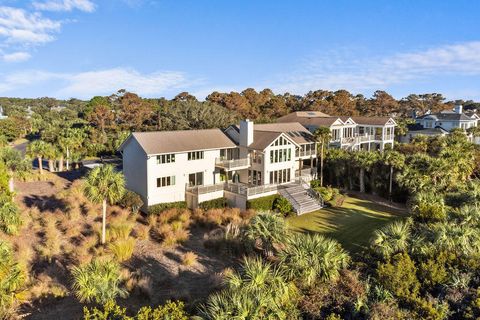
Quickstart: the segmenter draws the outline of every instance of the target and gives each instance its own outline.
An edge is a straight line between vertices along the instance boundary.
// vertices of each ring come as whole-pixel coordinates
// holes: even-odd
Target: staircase
[[[284,186],[286,188],[279,189],[279,193],[291,203],[293,207],[295,212],[299,215],[319,210],[323,207],[323,202],[319,194],[308,186],[302,183]]]

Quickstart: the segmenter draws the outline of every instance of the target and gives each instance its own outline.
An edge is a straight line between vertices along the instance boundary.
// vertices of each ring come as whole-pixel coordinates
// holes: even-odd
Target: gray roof
[[[192,130],[170,131],[142,132],[136,132],[132,133],[128,140],[134,138],[148,155],[154,154],[173,153],[192,151],[231,148],[236,147],[235,143],[225,134],[219,129],[208,129],[204,130]],[[123,145],[119,148],[123,150]]]
[[[433,135],[448,134],[448,131],[447,131],[440,127],[434,127],[436,128],[431,128],[415,130],[409,130],[408,133],[421,134],[429,135]]]
[[[445,121],[470,121],[473,119],[468,116],[462,113],[461,114],[453,112],[441,112],[443,113],[439,113],[424,115],[417,118],[418,119],[424,119],[428,117],[430,117],[436,120]]]

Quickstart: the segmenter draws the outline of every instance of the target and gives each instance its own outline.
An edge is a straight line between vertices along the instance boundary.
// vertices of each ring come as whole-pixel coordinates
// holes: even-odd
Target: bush
[[[186,253],[185,253],[182,259],[182,264],[186,266],[191,266],[197,263],[198,256],[194,253],[194,252],[190,251]]]
[[[132,191],[128,190],[127,190],[122,198],[119,202],[118,204],[122,207],[128,209],[129,209],[134,213],[138,213],[138,210],[142,207],[144,203],[140,196],[136,193]]]
[[[310,187],[314,189],[318,188],[319,186],[320,188],[320,180],[316,179],[315,180],[311,180],[310,183]]]
[[[293,207],[289,201],[285,198],[281,196],[277,197],[279,198],[276,198],[273,204],[274,209],[278,211],[280,213],[285,216],[289,215],[293,210]]]
[[[277,195],[271,195],[263,197],[255,199],[249,200],[248,200],[246,205],[247,209],[251,209],[259,211],[264,211],[273,210],[275,200],[281,196]]]
[[[420,192],[412,199],[410,204],[413,215],[418,220],[427,222],[432,221],[444,221],[447,216],[447,212],[446,208],[445,201],[442,195],[437,194],[430,192]]]
[[[339,190],[335,188],[329,186],[327,187],[317,187],[313,189],[318,192],[319,192],[322,197],[323,200],[325,201],[329,201],[333,199],[336,196],[340,194]]]
[[[10,235],[17,234],[22,223],[17,205],[9,199],[7,195],[0,195],[0,230]]]
[[[334,196],[334,198],[330,201],[329,202],[332,207],[342,207],[345,200],[345,196],[340,194],[338,194]]]
[[[203,202],[199,204],[199,208],[204,209],[202,210],[216,209],[225,208],[228,206],[227,199],[223,197],[221,198],[219,198]]]
[[[413,261],[407,253],[400,253],[396,255],[388,262],[379,264],[377,270],[378,279],[383,286],[397,297],[408,301],[416,297],[418,293],[420,286],[419,280],[418,280],[416,275],[417,269]]]
[[[180,201],[178,202],[174,202],[157,204],[149,207],[148,210],[148,214],[151,215],[156,215],[161,213],[166,210],[175,208],[178,209],[186,209],[188,204],[184,201]]]
[[[188,315],[185,311],[183,302],[175,302],[167,301],[165,305],[161,305],[154,309],[150,306],[141,308],[138,312],[136,316],[132,317],[127,316],[126,309],[119,306],[112,300],[106,302],[101,309],[94,307],[91,309],[84,307],[84,320],[188,320]]]

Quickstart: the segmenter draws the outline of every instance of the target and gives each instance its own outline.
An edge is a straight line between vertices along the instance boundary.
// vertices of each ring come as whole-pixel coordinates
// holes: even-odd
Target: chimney
[[[241,120],[240,123],[240,138],[239,140],[240,146],[244,146],[246,147],[253,143],[253,139],[254,123],[247,119],[245,120]]]
[[[463,106],[461,105],[456,105],[454,109],[455,113],[460,114],[464,113],[463,112]]]

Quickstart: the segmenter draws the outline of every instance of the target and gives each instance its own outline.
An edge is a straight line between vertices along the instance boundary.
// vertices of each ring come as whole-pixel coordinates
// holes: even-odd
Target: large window
[[[280,170],[272,171],[270,173],[270,184],[280,184],[290,182],[291,176],[290,177],[291,171],[290,169],[282,169],[284,170]]]
[[[165,187],[175,185],[175,176],[169,176],[165,177],[157,178],[157,187]]]
[[[204,159],[204,151],[197,151],[193,152],[188,152],[188,160],[195,160]]]
[[[172,163],[176,162],[175,161],[175,154],[166,154],[162,155],[158,155],[157,158],[157,164]]]
[[[253,170],[249,170],[248,173],[248,183],[252,185],[261,185],[262,183],[262,175],[261,171]]]
[[[189,174],[189,186],[194,186],[203,185],[203,172],[196,172],[198,173],[193,173]]]
[[[273,163],[283,162],[287,161],[291,161],[291,149],[289,148],[287,149],[282,149],[270,150],[270,162]]]

